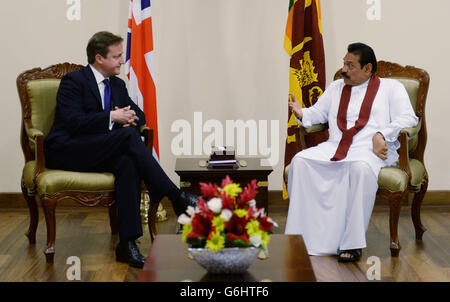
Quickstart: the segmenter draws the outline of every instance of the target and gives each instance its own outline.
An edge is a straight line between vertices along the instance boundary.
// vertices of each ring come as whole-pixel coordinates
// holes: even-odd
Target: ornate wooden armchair
[[[377,76],[385,78],[393,78],[398,80],[405,86],[411,101],[414,110],[419,119],[417,127],[403,129],[400,133],[399,137],[399,141],[401,145],[398,151],[399,155],[399,161],[397,167],[387,167],[381,169],[378,179],[379,188],[377,192],[388,199],[390,208],[390,217],[389,221],[390,233],[390,244],[391,256],[398,257],[401,247],[398,236],[398,223],[402,201],[408,193],[414,193],[411,210],[412,220],[415,228],[416,240],[422,240],[422,235],[426,230],[421,223],[420,214],[421,205],[428,186],[428,174],[424,162],[424,155],[427,139],[427,135],[425,117],[425,106],[429,83],[429,75],[425,70],[410,66],[402,66],[397,64],[384,61],[378,61]],[[300,126],[297,134],[302,150],[307,148],[307,136],[327,129],[327,124],[315,125],[306,129]],[[335,80],[341,78],[341,70],[337,70],[334,77]],[[289,165],[285,170],[285,179],[287,179],[289,170]]]
[[[47,169],[45,165],[45,158],[43,144],[45,135],[47,135],[53,123],[56,104],[56,96],[60,81],[66,73],[80,69],[85,66],[67,63],[53,65],[45,69],[35,68],[21,73],[17,79],[17,86],[22,108],[21,144],[25,160],[25,165],[23,169],[21,184],[22,191],[29,207],[30,219],[29,229],[26,234],[30,244],[36,243],[36,232],[39,218],[36,198],[42,204],[47,228],[47,245],[45,251],[46,261],[52,263],[54,259],[56,230],[55,209],[58,201],[65,199],[72,199],[85,206],[91,207],[98,205],[108,207],[112,234],[118,234],[117,219],[117,210],[114,198],[114,177],[112,173],[89,173]],[[152,150],[153,136],[153,131],[143,125],[141,132],[149,149]],[[149,214],[149,225],[155,226],[156,212]]]

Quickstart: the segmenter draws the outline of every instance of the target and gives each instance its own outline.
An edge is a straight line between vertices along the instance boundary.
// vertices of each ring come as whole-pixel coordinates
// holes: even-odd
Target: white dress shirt
[[[102,107],[103,111],[105,107],[104,102],[104,90],[105,88],[104,79],[108,79],[109,81],[109,78],[105,78],[93,65],[89,64],[90,67],[93,73],[96,80],[101,98]],[[115,123],[111,121],[111,115],[110,113],[109,120],[109,129],[112,130],[112,128],[114,124]]]

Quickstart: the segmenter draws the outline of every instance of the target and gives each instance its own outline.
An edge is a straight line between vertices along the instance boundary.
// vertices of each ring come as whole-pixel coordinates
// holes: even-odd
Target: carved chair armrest
[[[317,124],[310,126],[312,127],[306,128],[302,126],[299,128],[302,128],[303,129],[305,133],[309,134],[323,131],[327,129],[328,129],[328,123],[323,123],[325,124]]]
[[[411,138],[417,135],[421,129],[422,122],[421,118],[418,123],[415,127],[405,128],[401,130],[401,132],[405,132],[407,134],[408,138]]]
[[[408,146],[410,139],[418,135],[418,134],[421,129],[422,119],[420,119],[417,125],[414,127],[405,128],[400,131],[399,140],[400,144],[399,153],[399,162],[398,164],[399,168],[406,172],[410,182],[411,178],[411,173],[409,163],[409,146]]]
[[[142,133],[146,130],[150,130],[151,129],[147,126],[145,125],[141,125],[143,126],[140,126],[140,128],[139,132]]]
[[[36,162],[34,172],[33,181],[35,184],[35,186],[37,186],[37,182],[36,182],[38,175],[44,171],[45,169],[45,163],[44,142],[44,136],[42,132],[41,133],[36,135],[34,139],[35,143],[35,158]]]
[[[306,138],[305,137],[309,134],[320,132],[324,131],[328,129],[328,123],[323,123],[325,124],[315,124],[310,127],[306,128],[300,125],[298,129],[298,136],[301,150],[303,150],[307,148],[306,142]]]
[[[140,128],[140,132],[143,137],[144,137],[144,141],[149,150],[152,152],[153,148],[153,139],[154,131],[147,126],[146,125],[142,125]]]
[[[398,151],[399,154],[398,167],[405,172],[408,176],[408,184],[411,180],[411,173],[409,163],[408,139],[408,136],[407,131],[402,130],[400,133],[399,137],[400,147]]]
[[[32,141],[36,146],[36,137],[40,135],[42,136],[44,135],[43,132],[36,128],[29,128],[26,126],[25,125],[25,129],[28,137],[30,141]]]
[[[42,131],[36,128],[32,128],[29,123],[25,123],[25,130],[29,141],[33,143],[35,147],[35,160],[36,162],[34,170],[33,179],[34,184],[36,185],[36,179],[39,174],[45,169],[45,161],[44,146],[43,148],[44,142],[44,135]]]

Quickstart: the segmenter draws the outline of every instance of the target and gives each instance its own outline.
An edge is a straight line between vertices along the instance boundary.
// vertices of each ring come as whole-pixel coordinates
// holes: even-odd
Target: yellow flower
[[[235,198],[238,194],[242,192],[242,189],[241,189],[239,184],[233,183],[227,185],[221,190],[224,191],[232,198]]]
[[[259,222],[256,220],[251,220],[251,221],[247,223],[246,227],[248,235],[251,236],[259,234],[261,230],[259,228]]]
[[[216,227],[216,232],[219,233],[223,232],[225,228],[225,223],[224,225],[225,219],[220,216],[215,216],[212,221],[212,225]]]
[[[187,238],[187,236],[193,229],[191,224],[185,224],[183,225],[182,240],[184,242],[186,242]]]
[[[211,239],[206,241],[206,243],[205,248],[209,248],[212,252],[216,252],[221,249],[224,248],[225,244],[225,240],[223,236],[218,232],[214,232],[211,238]]]
[[[249,216],[248,211],[244,209],[238,209],[234,210],[234,213],[240,218],[244,217],[244,215],[247,219]]]
[[[270,235],[266,232],[262,232],[261,237],[261,244],[266,250],[267,248],[267,247],[270,241]]]

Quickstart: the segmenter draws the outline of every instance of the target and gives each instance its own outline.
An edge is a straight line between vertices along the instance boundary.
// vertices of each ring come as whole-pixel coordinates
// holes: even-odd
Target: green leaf
[[[226,247],[250,247],[251,244],[246,242],[242,239],[237,239],[232,241],[226,242]]]
[[[200,238],[189,238],[185,241],[189,244],[190,244],[192,248],[204,248],[204,247],[206,243],[206,238],[201,237],[203,238],[198,237]]]

